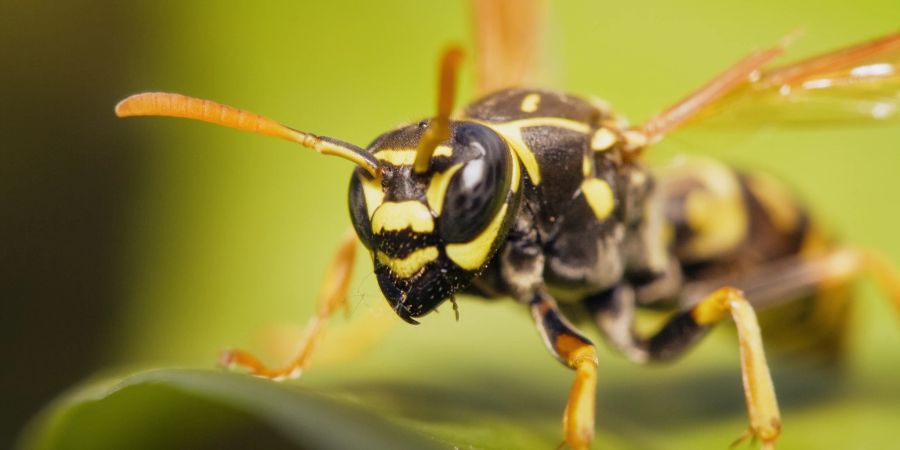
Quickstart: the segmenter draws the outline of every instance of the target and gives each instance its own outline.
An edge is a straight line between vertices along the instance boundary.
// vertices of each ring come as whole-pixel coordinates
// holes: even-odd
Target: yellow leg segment
[[[897,267],[881,254],[871,250],[857,250],[856,253],[862,261],[862,265],[873,277],[882,290],[887,294],[899,318],[900,316],[900,272],[898,272]]]
[[[576,450],[589,449],[594,436],[595,416],[595,401],[598,366],[598,360],[594,345],[571,325],[559,311],[553,299],[542,291],[535,294],[530,306],[533,317],[546,346],[557,359],[568,367],[575,370],[575,378],[570,391],[563,416],[563,429],[564,441],[561,447],[567,446]]]
[[[821,277],[823,285],[839,284],[854,280],[865,274],[870,274],[881,290],[886,294],[900,318],[900,274],[895,264],[878,252],[874,250],[850,247],[844,247],[833,251],[824,260],[824,268]]]
[[[773,384],[764,353],[760,331],[756,316],[752,307],[739,290],[727,287],[718,290],[702,300],[691,312],[693,320],[700,326],[710,326],[722,320],[726,314],[730,313],[736,325],[740,346],[740,357],[745,398],[750,424],[750,429],[738,441],[752,435],[761,441],[763,449],[774,449],[774,443],[780,433],[781,423],[779,410]]]
[[[266,367],[262,362],[251,354],[240,350],[226,350],[220,356],[219,360],[221,365],[230,368],[241,367],[253,375],[280,381],[299,377],[304,369],[308,364],[317,343],[323,334],[324,328],[328,320],[339,307],[346,307],[346,299],[354,261],[356,244],[357,239],[355,233],[351,230],[342,241],[337,253],[327,270],[323,283],[318,296],[319,301],[316,313],[309,321],[304,331],[304,336],[300,343],[296,356],[287,364],[281,367],[273,368]]]
[[[568,399],[563,418],[563,424],[565,443],[575,450],[588,449],[594,437],[595,415],[595,406],[598,360],[594,346],[570,335],[562,334],[556,338],[555,346],[560,356],[568,366],[576,371],[576,375]]]
[[[569,395],[563,419],[564,436],[567,444],[576,450],[588,449],[594,437],[595,417],[595,405],[598,361],[594,347],[590,345],[584,345],[576,350],[569,359],[569,365],[577,372]]]

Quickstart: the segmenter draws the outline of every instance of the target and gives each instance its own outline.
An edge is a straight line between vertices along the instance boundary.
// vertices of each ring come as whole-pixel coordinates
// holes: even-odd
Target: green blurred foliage
[[[9,64],[7,90],[3,105],[27,108],[28,116],[3,110],[17,171],[2,184],[12,200],[9,212],[93,219],[76,235],[66,234],[66,221],[56,220],[37,236],[28,220],[10,237],[33,264],[10,297],[33,306],[14,322],[33,324],[9,341],[24,355],[48,355],[9,377],[16,392],[37,392],[31,373],[54,373],[55,390],[100,367],[213,366],[216,352],[227,345],[267,352],[263,337],[271,328],[302,324],[314,309],[314,296],[328,260],[348,222],[345,202],[349,165],[278,141],[198,124],[162,119],[116,121],[110,111],[117,97],[144,90],[167,90],[209,98],[259,112],[302,129],[364,145],[385,129],[429,115],[434,104],[435,55],[450,40],[470,45],[468,12],[464,1],[218,2],[136,2],[125,5],[84,0],[59,10],[48,2],[0,4],[0,16],[17,26],[3,28],[3,48],[25,45],[16,56],[43,64]],[[459,324],[446,309],[415,327],[401,325],[372,351],[356,361],[313,369],[298,383],[347,400],[365,412],[454,444],[482,448],[552,447],[560,439],[559,418],[572,375],[547,356],[527,315],[511,302],[485,303],[463,298]],[[677,99],[750,50],[771,43],[800,26],[808,33],[790,49],[798,58],[896,30],[897,0],[825,1],[684,1],[606,2],[556,1],[548,15],[545,75],[549,86],[604,98],[637,122]],[[769,170],[784,179],[808,201],[817,217],[847,241],[879,249],[900,262],[897,162],[898,128],[870,126],[810,131],[765,130],[751,135],[678,134],[654,149],[651,159],[659,163],[679,153],[710,154],[741,166]],[[673,367],[634,368],[610,352],[601,353],[597,447],[610,448],[722,448],[746,427],[735,344],[727,332],[717,332]],[[900,418],[899,329],[881,295],[866,283],[862,288],[851,337],[852,354],[843,378],[775,359],[774,377],[784,408],[785,448],[884,448]],[[365,258],[361,258],[350,293],[354,312],[376,308],[382,301]],[[239,421],[266,429],[239,408],[218,411],[217,430]],[[217,408],[175,395],[166,410]],[[47,242],[79,242],[57,265],[44,265],[60,255]],[[82,318],[70,334],[61,334],[55,324]],[[30,163],[37,153],[56,163],[45,170]],[[55,365],[57,358],[87,359],[81,366]],[[73,270],[88,288],[71,291]],[[471,78],[463,79],[462,99],[471,99]],[[36,179],[46,186],[45,194],[26,188]],[[30,104],[23,93],[37,93],[50,91]],[[47,201],[74,191],[75,201]],[[85,344],[59,353],[60,342]],[[227,394],[213,394],[213,404],[226,404]],[[6,116],[24,121],[23,126],[10,126]],[[64,182],[42,183],[60,173]],[[55,132],[46,132],[48,110]],[[84,341],[77,331],[101,337]],[[74,291],[74,299],[51,295]],[[99,291],[106,302],[89,301]],[[140,419],[140,410],[124,417]]]

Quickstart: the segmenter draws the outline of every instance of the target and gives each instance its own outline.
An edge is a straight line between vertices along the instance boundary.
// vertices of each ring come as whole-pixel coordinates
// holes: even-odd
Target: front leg
[[[541,289],[534,294],[529,306],[536,325],[548,349],[563,364],[576,371],[576,376],[569,395],[563,418],[564,437],[567,444],[577,450],[589,448],[594,434],[596,385],[598,361],[594,345],[568,322],[558,309],[555,301]]]
[[[513,232],[510,237],[501,255],[501,274],[508,290],[519,302],[528,305],[539,332],[550,352],[563,364],[577,372],[569,395],[563,418],[564,442],[575,450],[588,449],[594,436],[595,401],[598,363],[594,345],[571,325],[560,312],[554,299],[546,292],[542,277],[544,258],[534,233]]]
[[[319,301],[316,313],[309,321],[295,357],[285,365],[278,367],[268,367],[250,353],[240,350],[226,350],[220,356],[220,364],[228,368],[239,367],[243,368],[253,375],[280,381],[299,377],[311,358],[314,348],[324,332],[325,324],[335,311],[342,307],[346,307],[346,298],[353,267],[357,238],[353,230],[349,229],[328,269],[319,293]]]

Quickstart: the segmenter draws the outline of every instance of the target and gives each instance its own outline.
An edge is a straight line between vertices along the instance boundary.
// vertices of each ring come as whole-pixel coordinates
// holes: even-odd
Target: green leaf
[[[432,439],[382,419],[345,400],[329,397],[298,385],[286,385],[246,376],[218,371],[184,370],[172,369],[143,372],[120,379],[88,385],[58,402],[46,416],[34,426],[26,438],[24,447],[36,449],[124,448],[135,449],[182,448],[357,448],[382,449],[407,448],[433,448],[438,445]]]
[[[406,353],[409,363],[391,365],[381,374],[366,362],[345,364],[338,370],[328,367],[312,371],[296,382],[279,383],[238,374],[209,370],[161,369],[83,385],[55,402],[32,424],[21,443],[22,449],[91,449],[366,448],[426,448],[511,449],[554,448],[562,439],[560,416],[572,374],[548,358],[532,360],[512,350],[510,359],[480,359],[451,354],[443,365],[425,353]],[[724,328],[683,363],[663,369],[634,367],[606,355],[602,358],[595,449],[683,449],[724,448],[747,427],[733,340]],[[814,370],[775,358],[773,373],[782,406],[784,429],[779,448],[802,449],[843,448],[891,448],[900,411],[900,391],[893,375],[898,368],[888,355],[879,352],[873,361],[858,364],[866,368],[861,376]]]

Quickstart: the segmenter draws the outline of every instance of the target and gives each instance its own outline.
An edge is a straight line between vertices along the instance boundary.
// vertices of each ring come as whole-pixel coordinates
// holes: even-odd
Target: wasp
[[[411,324],[461,293],[487,298],[510,298],[529,310],[548,352],[576,373],[563,415],[563,441],[573,449],[589,448],[593,438],[598,357],[594,345],[569,319],[590,317],[608,343],[628,359],[641,364],[678,358],[717,324],[730,317],[736,326],[749,425],[745,435],[772,449],[781,430],[781,417],[765,354],[757,310],[822,309],[839,312],[826,321],[816,314],[794,315],[789,328],[818,327],[820,332],[805,336],[804,350],[833,355],[845,297],[832,294],[864,273],[872,273],[900,309],[900,278],[889,262],[873,252],[832,241],[802,205],[771,177],[743,172],[709,159],[683,159],[662,170],[649,169],[642,156],[664,137],[677,130],[716,120],[738,120],[759,109],[772,112],[772,122],[818,120],[832,111],[816,102],[834,95],[855,101],[858,108],[831,119],[881,121],[893,115],[900,83],[900,33],[785,65],[773,65],[790,40],[748,55],[681,100],[635,127],[601,101],[529,86],[535,47],[533,29],[537,7],[530,2],[476,1],[476,76],[481,97],[455,111],[456,79],[463,51],[453,46],[444,52],[440,64],[436,115],[383,133],[365,147],[291,128],[259,115],[207,100],[160,92],[135,94],[116,105],[117,116],[164,116],[194,119],[283,139],[352,162],[356,167],[350,178],[348,202],[353,231],[346,236],[327,272],[314,315],[297,356],[282,367],[270,368],[247,352],[233,349],[222,354],[222,363],[276,381],[300,376],[330,316],[345,303],[358,240],[368,250],[380,289],[396,316]],[[637,311],[651,308],[671,311],[671,317],[654,333],[645,336],[634,328]]]

